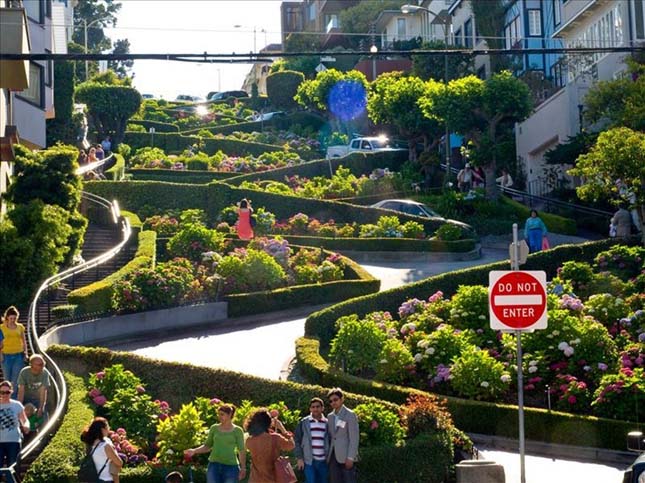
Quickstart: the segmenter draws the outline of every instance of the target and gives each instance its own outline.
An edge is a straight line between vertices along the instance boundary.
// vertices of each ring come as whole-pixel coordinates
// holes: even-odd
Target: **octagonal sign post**
[[[543,329],[547,327],[547,320],[546,273],[542,271],[490,271],[489,276],[489,301],[490,327],[495,330],[514,330],[525,331],[537,329]]]

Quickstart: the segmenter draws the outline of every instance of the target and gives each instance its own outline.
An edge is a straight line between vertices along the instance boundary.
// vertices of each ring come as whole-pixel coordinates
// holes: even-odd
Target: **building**
[[[283,46],[289,35],[295,33],[312,33],[321,35],[321,47],[330,42],[338,43],[338,36],[333,35],[341,30],[340,19],[340,12],[358,4],[360,0],[303,0],[301,1],[282,1],[281,6],[281,22],[282,42]]]
[[[253,85],[256,84],[258,89],[258,94],[263,95],[267,95],[266,80],[270,73],[271,65],[274,59],[268,58],[253,64],[249,72],[246,76],[241,89],[250,94],[253,92]],[[274,52],[278,53],[282,51],[282,44],[270,44],[259,50],[262,54]]]
[[[564,86],[543,102],[537,106],[531,117],[516,126],[516,143],[517,153],[527,175],[528,188],[536,187],[535,191],[544,191],[545,171],[544,153],[583,130],[584,98],[590,87],[598,81],[618,78],[626,73],[625,53],[600,53],[591,55],[565,56],[561,62]],[[560,40],[568,47],[623,47],[645,43],[645,2],[641,0],[555,0],[548,3],[553,5],[556,28],[551,35]],[[568,179],[565,174],[567,166],[563,166],[560,173],[561,179]]]

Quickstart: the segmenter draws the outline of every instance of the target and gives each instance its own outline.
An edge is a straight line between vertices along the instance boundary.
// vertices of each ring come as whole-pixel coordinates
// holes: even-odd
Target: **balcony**
[[[0,8],[0,53],[7,54],[26,54],[30,53],[30,46],[26,16],[23,8]],[[25,89],[29,86],[29,61],[2,60],[0,63],[0,88],[4,88],[17,91],[21,91]]]

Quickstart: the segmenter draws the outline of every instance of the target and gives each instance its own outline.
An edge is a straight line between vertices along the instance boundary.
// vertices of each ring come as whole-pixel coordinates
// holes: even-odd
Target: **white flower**
[[[582,341],[578,338],[575,339],[571,341],[570,342],[571,345],[575,345],[580,343]]]
[[[425,350],[425,352],[426,354],[431,355],[435,353],[435,349],[434,347],[430,347]]]
[[[173,450],[172,449],[168,449],[166,452],[166,454],[171,455],[175,454]]]
[[[414,357],[415,362],[421,362],[422,358],[423,360],[423,355],[419,353],[416,353]]]
[[[556,336],[560,334],[560,331],[556,330],[554,330],[553,332],[552,330],[552,335]]]
[[[538,362],[534,360],[529,362],[529,366],[535,366],[539,363]]]
[[[511,381],[511,376],[507,374],[503,374],[500,379],[501,379],[502,382],[507,383]]]
[[[570,357],[574,353],[574,349],[573,348],[569,346],[570,347],[565,348],[563,352],[566,357]]]
[[[428,346],[429,342],[427,339],[422,339],[417,343],[417,347],[421,348],[425,348]]]
[[[548,334],[546,337],[550,339],[554,337],[553,336],[552,334]]]
[[[563,341],[558,344],[558,349],[564,351],[570,345],[567,342]]]
[[[587,365],[586,364],[583,368],[584,371],[587,372],[591,370],[591,367]]]
[[[386,364],[388,362],[387,359],[383,359],[381,360],[380,361],[381,364]]]
[[[529,366],[528,371],[530,373],[534,373],[538,371],[538,370],[537,366]]]
[[[485,320],[487,318],[483,315],[480,315],[478,318],[481,320]]]
[[[485,388],[489,387],[489,383],[486,381],[482,381],[480,385],[480,386]]]

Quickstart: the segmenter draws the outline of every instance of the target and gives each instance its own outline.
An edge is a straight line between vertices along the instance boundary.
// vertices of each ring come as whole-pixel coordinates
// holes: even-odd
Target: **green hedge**
[[[78,313],[102,313],[111,310],[115,283],[122,279],[128,274],[141,268],[154,266],[156,254],[156,232],[152,231],[141,231],[138,236],[138,248],[134,258],[118,270],[107,277],[91,284],[72,291],[68,295],[68,303],[78,305]]]
[[[121,210],[121,215],[129,220],[131,228],[134,230],[140,231],[143,225],[143,223],[137,214],[125,210]]]
[[[376,292],[380,289],[380,280],[375,278],[356,263],[349,259],[343,258],[346,264],[344,280],[315,284],[301,285],[282,288],[269,291],[229,295],[225,298],[228,303],[228,317],[234,317],[264,313],[306,305],[316,305],[345,300]]]
[[[350,169],[353,174],[357,176],[370,174],[376,168],[387,168],[393,171],[399,171],[402,165],[407,160],[408,152],[391,151],[393,152],[359,153],[354,153],[344,158],[334,158],[330,160],[323,159],[257,173],[251,173],[238,176],[227,181],[230,184],[238,185],[245,181],[270,180],[284,182],[285,178],[297,175],[301,177],[312,178],[316,176],[330,177],[330,163],[335,173],[340,165]]]
[[[166,153],[173,154],[179,154],[194,144],[201,140],[204,144],[202,150],[209,155],[213,155],[220,150],[230,156],[248,156],[246,155],[258,156],[266,152],[283,151],[282,146],[278,146],[231,139],[201,138],[194,136],[184,136],[178,133],[154,133],[154,146],[163,149]],[[131,132],[126,132],[124,142],[131,146],[134,150],[151,145],[151,136],[149,133]]]
[[[179,128],[176,124],[157,121],[146,120],[142,120],[130,119],[128,123],[142,126],[146,129],[147,133],[151,127],[155,129],[155,135],[158,133],[175,133],[179,132]]]
[[[159,169],[137,168],[133,168],[128,170],[131,179],[139,181],[158,181],[175,183],[206,184],[215,180],[222,180],[238,176],[238,173],[207,171],[183,170]]]
[[[125,160],[122,155],[115,153],[114,154],[116,162],[113,166],[104,172],[105,177],[109,180],[115,181],[119,181],[123,179],[125,172]]]
[[[273,122],[274,121],[270,120],[263,123],[259,121],[250,121],[224,125],[204,126],[187,130],[181,132],[182,135],[197,135],[201,130],[206,130],[214,134],[219,134],[228,135],[234,132],[259,132],[263,128],[262,123],[266,127],[272,126]]]
[[[476,246],[476,241],[472,239],[459,240],[455,241],[445,241],[434,238],[430,239],[381,238],[331,238],[311,236],[281,235],[291,243],[306,246],[324,247],[325,249],[343,251],[343,250],[358,251],[397,251],[420,252],[451,252],[462,253],[474,250]]]
[[[334,323],[339,317],[355,313],[362,316],[370,312],[381,310],[396,313],[401,303],[410,298],[426,299],[440,289],[448,297],[452,296],[460,285],[488,285],[488,273],[492,270],[510,270],[509,262],[502,261],[442,274],[417,282],[376,294],[362,297],[344,302],[315,313],[306,320],[305,335],[319,338],[323,347],[327,347],[334,335]],[[540,252],[529,255],[527,263],[521,266],[522,270],[545,270],[549,279],[555,275],[557,269],[567,260],[590,260],[598,253],[607,249],[618,242],[613,239],[604,240],[574,245],[562,245],[550,250]]]
[[[596,447],[618,450],[623,449],[626,435],[634,427],[631,423],[587,416],[576,415],[534,408],[525,408],[525,430],[527,439],[549,443]],[[296,341],[296,355],[299,368],[310,382],[346,388],[351,391],[376,397],[398,404],[404,403],[411,394],[425,393],[419,390],[361,378],[349,375],[330,366],[319,354],[319,340],[308,337],[302,337]],[[468,432],[516,438],[518,433],[518,424],[517,406],[446,397],[455,425],[462,430]]]
[[[32,464],[25,479],[25,483],[71,483],[76,481],[77,467],[84,453],[84,447],[78,436],[93,415],[86,398],[87,388],[81,378],[113,364],[121,363],[145,381],[147,390],[156,397],[167,400],[174,410],[199,396],[211,397],[216,396],[239,405],[246,398],[258,404],[266,404],[282,400],[291,408],[300,408],[306,415],[310,398],[314,396],[325,396],[329,388],[317,386],[269,380],[232,372],[149,359],[126,353],[112,352],[105,349],[62,346],[52,346],[48,352],[64,368],[78,375],[66,374],[70,390],[68,409],[61,427],[48,446]],[[419,481],[438,483],[445,481],[452,468],[453,454],[452,444],[446,433],[407,441],[402,447],[383,447],[361,448],[359,468],[359,483],[385,481],[396,483],[415,483]],[[156,483],[163,480],[165,469],[144,466],[124,469],[119,478],[124,483]],[[388,402],[347,392],[346,401],[349,407],[364,403],[378,402],[395,411],[399,407]],[[197,470],[194,475],[196,482],[204,482],[203,470]],[[397,465],[388,464],[392,457],[396,457]]]
[[[349,223],[357,221],[364,223],[376,223],[380,217],[392,212],[336,201],[311,199],[294,196],[288,196],[248,189],[242,189],[219,182],[202,185],[172,183],[148,181],[127,181],[123,182],[94,181],[85,183],[85,190],[110,199],[117,199],[121,206],[138,214],[151,207],[157,208],[160,213],[166,210],[182,210],[192,208],[202,208],[213,221],[220,211],[244,198],[250,199],[255,207],[264,207],[275,214],[278,219],[286,219],[299,212],[306,212],[309,216],[324,220],[334,219],[337,223]],[[431,234],[440,226],[446,222],[441,219],[427,219],[400,213],[396,214],[402,222],[415,221],[423,224],[426,233]]]
[[[571,235],[577,235],[577,227],[576,220],[553,214],[548,213],[543,211],[539,211],[539,216],[545,224],[549,232]],[[502,202],[507,204],[514,208],[521,220],[529,217],[532,209],[518,202],[507,197],[501,197]],[[523,230],[523,225],[519,227]]]

